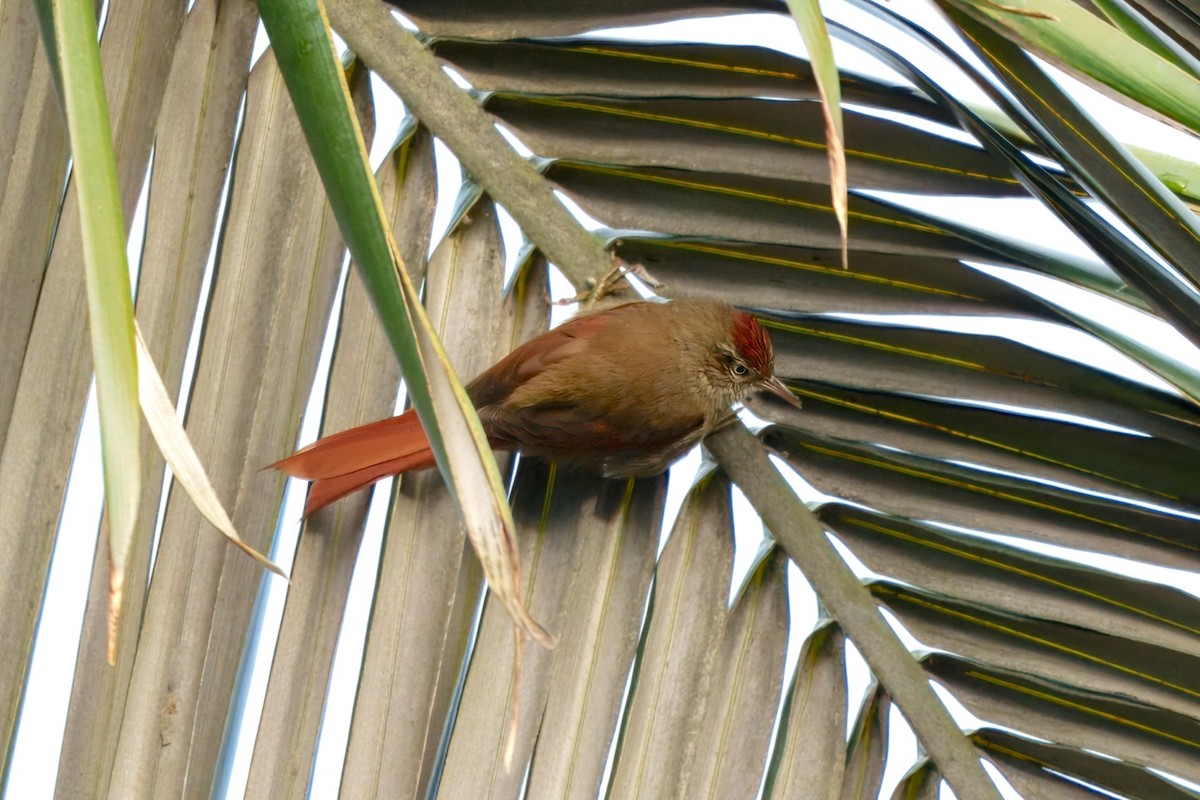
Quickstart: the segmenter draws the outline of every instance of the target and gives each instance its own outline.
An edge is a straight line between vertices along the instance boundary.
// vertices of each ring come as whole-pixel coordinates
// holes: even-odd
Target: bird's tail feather
[[[306,516],[346,495],[390,475],[434,466],[435,460],[426,435],[415,413],[410,410],[404,414],[368,424],[324,437],[271,466],[292,476],[312,480],[305,510]]]

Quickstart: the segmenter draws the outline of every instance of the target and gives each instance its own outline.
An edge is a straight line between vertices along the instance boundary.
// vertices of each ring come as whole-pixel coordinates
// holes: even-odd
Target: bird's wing
[[[663,452],[674,444],[692,441],[704,428],[705,418],[701,413],[691,418],[676,418],[668,425],[652,425],[645,419],[633,424],[620,424],[598,414],[596,410],[567,402],[559,404],[542,404],[517,408],[498,406],[487,407],[480,413],[490,437],[498,446],[519,447],[525,455],[554,457],[603,468],[612,460],[636,457],[640,454]]]
[[[607,474],[639,472],[649,453],[657,464],[660,456],[698,438],[706,423],[703,407],[686,415],[677,406],[668,424],[655,424],[646,416],[646,409],[619,403],[589,402],[589,387],[576,385],[576,391],[546,393],[538,378],[551,369],[561,379],[571,379],[572,367],[584,362],[599,367],[614,356],[610,341],[598,346],[610,326],[618,326],[647,311],[648,303],[632,303],[573,319],[521,346],[474,381],[468,389],[493,446],[519,448],[525,455],[553,457],[561,461],[594,467]]]
[[[637,313],[641,303],[630,303],[593,314],[576,317],[555,328],[540,335],[520,346],[476,378],[466,389],[476,408],[481,409],[503,401],[517,388],[535,377],[552,365],[566,359],[581,355],[587,348],[589,342],[611,324],[618,323],[631,313]]]

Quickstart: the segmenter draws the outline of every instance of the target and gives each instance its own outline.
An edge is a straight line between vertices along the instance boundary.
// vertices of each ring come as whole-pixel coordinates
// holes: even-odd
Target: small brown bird
[[[678,300],[668,303],[634,302],[576,318],[523,344],[471,382],[467,388],[491,445],[613,477],[657,475],[730,416],[730,405],[760,390],[799,404],[774,373],[773,352],[768,334],[751,315],[715,301]],[[414,410],[401,415],[327,436],[274,465],[291,476],[312,480],[306,515],[389,475],[435,466],[434,456]]]

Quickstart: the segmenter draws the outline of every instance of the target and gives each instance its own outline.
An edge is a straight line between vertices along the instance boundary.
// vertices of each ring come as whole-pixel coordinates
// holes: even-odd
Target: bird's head
[[[738,402],[757,392],[765,392],[776,396],[797,407],[799,402],[786,386],[774,373],[774,357],[771,341],[765,329],[751,314],[740,311],[733,311],[730,336],[717,341],[715,349],[714,369],[710,372],[710,379],[718,393],[728,399],[728,403]]]

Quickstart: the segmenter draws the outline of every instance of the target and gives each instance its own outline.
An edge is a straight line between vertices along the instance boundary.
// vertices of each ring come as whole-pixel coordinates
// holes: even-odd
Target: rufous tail
[[[414,411],[410,410],[402,415],[367,424],[322,438],[271,466],[292,476],[312,480],[305,509],[306,516],[359,489],[366,487],[387,476],[434,466],[435,460],[426,435]]]

